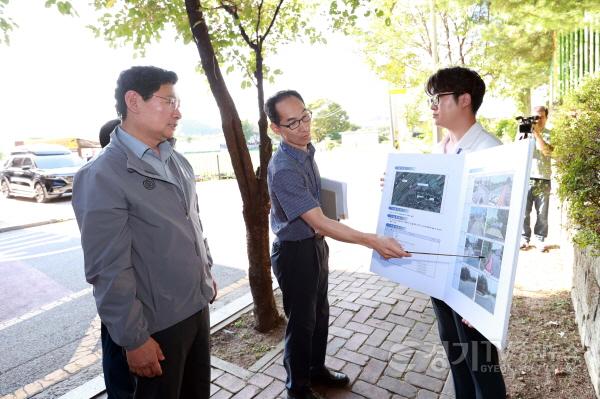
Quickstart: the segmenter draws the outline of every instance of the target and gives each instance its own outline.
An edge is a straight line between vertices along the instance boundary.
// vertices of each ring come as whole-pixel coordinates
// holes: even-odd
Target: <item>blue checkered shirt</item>
[[[313,208],[320,207],[320,175],[314,159],[315,149],[312,144],[308,144],[308,152],[297,149],[282,141],[278,149],[274,154],[269,162],[267,178],[271,203],[270,221],[272,230],[276,236],[278,241],[298,241],[315,236],[315,232],[300,216]]]

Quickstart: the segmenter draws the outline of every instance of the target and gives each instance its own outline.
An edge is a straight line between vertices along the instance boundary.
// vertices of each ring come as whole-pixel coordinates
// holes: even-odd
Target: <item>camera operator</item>
[[[531,134],[521,134],[517,139],[534,139],[536,143],[533,155],[530,177],[530,181],[526,205],[521,244],[520,249],[528,249],[531,238],[530,214],[535,205],[536,217],[536,221],[533,232],[537,240],[536,247],[540,252],[546,252],[549,247],[544,243],[548,233],[548,219],[549,203],[551,187],[551,162],[550,158],[553,148],[550,142],[550,131],[545,128],[548,115],[548,108],[544,106],[538,106],[533,109],[539,118],[532,126]]]

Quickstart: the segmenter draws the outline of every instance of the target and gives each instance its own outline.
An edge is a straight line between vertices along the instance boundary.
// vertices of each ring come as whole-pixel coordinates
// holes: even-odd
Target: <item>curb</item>
[[[59,399],[73,399],[90,398],[94,398],[105,391],[105,387],[104,383],[103,374],[101,374],[96,377],[82,385],[78,387],[59,397]]]
[[[29,223],[29,224],[10,226],[0,228],[0,233],[17,230],[33,227],[41,226],[42,225],[51,224],[75,220],[75,219],[76,218],[73,217],[69,218],[53,219],[42,221]]]

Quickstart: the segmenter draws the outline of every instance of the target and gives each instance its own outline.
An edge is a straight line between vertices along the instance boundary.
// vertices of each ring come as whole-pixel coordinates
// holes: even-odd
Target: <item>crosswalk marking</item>
[[[19,249],[23,249],[35,247],[42,245],[52,244],[66,242],[72,239],[69,237],[64,237],[56,238],[56,236],[50,236],[48,237],[40,238],[36,240],[29,240],[24,243],[18,243],[5,246],[0,245],[0,253],[10,253],[12,248]]]
[[[49,233],[39,232],[28,232],[28,233],[16,235],[10,235],[7,237],[1,237],[7,233],[0,235],[0,247],[4,245],[5,244],[10,244],[28,240],[29,239],[35,238],[39,236],[47,236],[48,234]]]

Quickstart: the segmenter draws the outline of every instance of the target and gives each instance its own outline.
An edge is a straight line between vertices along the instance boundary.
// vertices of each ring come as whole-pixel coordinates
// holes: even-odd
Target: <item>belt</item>
[[[316,233],[315,234],[313,237],[309,237],[304,239],[298,240],[277,240],[273,242],[275,243],[277,242],[282,243],[297,243],[309,240],[322,240],[326,237],[320,234]]]

